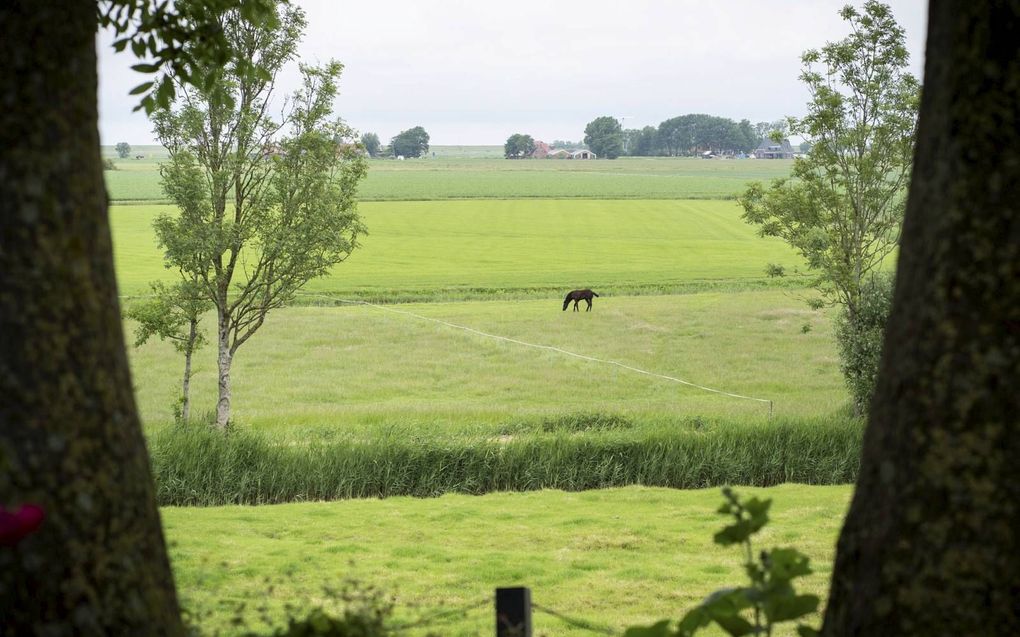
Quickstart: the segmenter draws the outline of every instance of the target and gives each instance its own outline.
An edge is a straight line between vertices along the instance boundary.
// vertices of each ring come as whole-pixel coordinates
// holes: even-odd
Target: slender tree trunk
[[[0,9],[0,249],[0,506],[39,503],[47,515],[40,529],[14,546],[0,546],[0,635],[181,635],[183,631],[155,499],[150,467],[133,396],[119,312],[97,130],[96,2],[76,0],[5,0]]]
[[[914,170],[904,228],[893,309],[885,337],[883,360],[866,434],[858,486],[840,539],[823,634],[830,636],[857,635],[1019,635],[1020,631],[1020,122],[1017,115],[1020,102],[1020,1],[936,0],[930,3],[926,69]]]
[[[220,315],[218,326],[218,395],[216,425],[218,429],[226,429],[230,421],[231,403],[231,394],[230,371],[232,360],[232,354],[230,350],[228,317]]]
[[[188,424],[190,419],[190,383],[193,353],[198,335],[198,322],[197,318],[192,318],[189,323],[189,334],[187,344],[185,351],[185,366],[182,385],[182,409],[181,416],[183,424]]]

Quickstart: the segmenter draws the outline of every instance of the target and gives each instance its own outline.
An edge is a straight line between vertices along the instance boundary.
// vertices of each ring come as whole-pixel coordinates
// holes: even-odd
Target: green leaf
[[[765,605],[766,616],[774,623],[797,619],[806,615],[813,613],[817,610],[820,599],[814,595],[806,594],[772,600]]]
[[[624,637],[671,637],[672,633],[669,629],[670,620],[662,620],[650,626],[640,627],[630,627],[624,632]]]
[[[158,72],[160,67],[158,64],[141,63],[131,66],[131,69],[137,72],[150,74]]]
[[[807,625],[801,624],[797,626],[797,634],[801,637],[816,637],[820,634],[818,630],[811,627]]]
[[[723,546],[727,546],[747,541],[753,532],[750,523],[744,519],[734,524],[724,527],[722,530],[714,534],[713,539],[715,543]]]
[[[145,92],[149,90],[155,83],[150,81],[139,85],[133,88],[129,93],[129,95],[137,95]]]
[[[773,579],[788,581],[797,577],[811,574],[808,557],[793,548],[772,549],[767,555],[768,569]]]

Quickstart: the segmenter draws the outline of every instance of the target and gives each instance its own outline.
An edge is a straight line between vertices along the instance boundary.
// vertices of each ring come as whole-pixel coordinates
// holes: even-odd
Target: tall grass
[[[571,427],[552,427],[553,433],[481,440],[419,437],[300,444],[284,443],[251,432],[235,430],[225,435],[200,427],[163,429],[149,440],[160,505],[188,505],[265,504],[300,501],[399,496],[433,497],[446,493],[480,494],[498,491],[521,491],[552,488],[573,491],[637,484],[688,489],[728,484],[767,486],[783,483],[836,484],[852,482],[857,476],[862,427],[858,420],[835,418],[824,421],[790,421],[640,433],[612,427],[578,433]]]

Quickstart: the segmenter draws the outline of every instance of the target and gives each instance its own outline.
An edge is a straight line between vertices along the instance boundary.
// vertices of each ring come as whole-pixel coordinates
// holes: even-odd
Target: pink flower
[[[24,504],[14,513],[0,506],[0,546],[14,546],[24,538],[37,530],[45,517],[45,513],[41,506],[33,504]]]

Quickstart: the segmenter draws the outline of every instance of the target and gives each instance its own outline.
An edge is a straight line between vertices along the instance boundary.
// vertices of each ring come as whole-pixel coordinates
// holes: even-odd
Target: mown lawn
[[[429,629],[448,637],[491,635],[494,621],[491,599],[497,586],[529,586],[535,604],[621,633],[625,627],[680,615],[715,589],[744,582],[739,549],[714,546],[711,537],[726,520],[715,512],[722,499],[717,489],[682,491],[639,486],[574,493],[548,491],[477,496],[448,495],[433,499],[396,498],[252,507],[164,508],[162,512],[177,584],[184,607],[201,617],[204,628],[234,635],[238,629],[229,624],[235,605],[245,602],[254,620],[254,607],[265,604],[274,618],[280,618],[284,603],[308,606],[328,602],[322,587],[337,588],[346,577],[380,588],[396,602],[393,624],[408,623],[446,609],[474,608],[406,634],[423,635]],[[737,489],[742,493],[774,498],[772,521],[761,535],[759,547],[794,546],[811,557],[814,573],[803,581],[803,589],[825,599],[833,561],[835,541],[851,495],[850,486],[820,487],[787,485],[766,489]],[[534,615],[536,635],[579,637],[592,634],[539,611]]]
[[[791,275],[803,261],[781,240],[759,238],[754,228],[741,221],[739,205],[724,201],[569,201],[565,200],[511,201],[480,201],[389,202],[363,203],[359,206],[369,234],[361,238],[362,246],[328,276],[311,282],[305,289],[310,292],[399,300],[480,298],[506,295],[556,297],[575,287],[592,286],[596,291],[658,293],[723,284],[733,287],[782,284],[785,280],[765,279],[764,270],[768,263],[782,264]],[[145,294],[149,280],[173,278],[165,269],[151,229],[156,215],[175,211],[171,206],[128,205],[111,207],[116,266],[122,295]]]
[[[616,413],[642,424],[666,425],[690,418],[761,420],[767,417],[768,405],[711,393],[615,367],[493,339],[394,312],[362,306],[298,307],[273,311],[260,332],[237,352],[232,374],[236,420],[245,426],[297,436],[358,434],[378,428],[457,432],[483,436],[497,435],[509,424],[551,416],[587,413]],[[559,299],[399,305],[398,309],[530,343],[553,346],[584,355],[611,360],[729,392],[774,400],[776,417],[814,418],[831,414],[846,403],[827,314],[808,310],[801,297],[780,291],[596,298],[592,312],[562,312]],[[171,420],[170,406],[178,390],[182,359],[169,344],[153,342],[129,353],[143,420],[150,428]],[[192,384],[196,415],[213,408],[216,384],[215,347],[209,346],[197,353]]]

